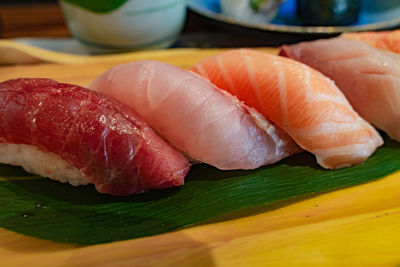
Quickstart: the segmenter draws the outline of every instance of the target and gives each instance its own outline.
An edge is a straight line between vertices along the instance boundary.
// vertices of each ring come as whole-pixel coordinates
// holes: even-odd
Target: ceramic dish
[[[63,10],[68,27],[73,36],[83,44],[93,53],[107,53],[124,52],[136,50],[151,49],[157,49],[170,47],[177,40],[184,25],[186,14],[186,5],[184,0],[147,1],[141,0],[130,0],[116,1],[109,3],[100,1],[96,2],[71,0],[61,0],[60,5]],[[123,3],[119,7],[114,3]]]
[[[281,7],[276,17],[269,23],[251,23],[241,22],[222,14],[220,7],[219,0],[188,0],[188,6],[192,11],[208,18],[209,19],[221,22],[259,30],[291,33],[312,34],[331,34],[354,31],[360,31],[377,30],[396,27],[396,26],[400,25],[400,6],[394,7],[376,8],[369,2],[365,1],[361,7],[358,21],[352,25],[346,26],[301,26],[296,17],[295,0],[287,0]]]

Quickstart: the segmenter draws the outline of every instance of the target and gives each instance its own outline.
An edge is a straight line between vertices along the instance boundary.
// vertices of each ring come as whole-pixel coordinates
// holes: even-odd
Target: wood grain
[[[267,211],[257,215],[224,222],[196,227],[157,236],[93,246],[78,246],[62,244],[27,237],[4,230],[0,230],[0,256],[2,260],[2,266],[14,266],[40,261],[42,266],[126,266],[174,266],[179,265],[216,266],[263,266],[267,263],[280,266],[301,266],[313,264],[325,264],[334,265],[342,263],[345,258],[346,264],[369,265],[400,263],[400,193],[400,172],[378,181],[326,194]],[[45,260],[41,260],[45,254]]]
[[[37,263],[43,266],[205,266],[263,266],[267,265],[282,266],[327,265],[395,265],[400,263],[400,171],[387,177],[370,183],[317,196],[263,208],[256,215],[186,229],[156,236],[93,246],[80,246],[68,244],[61,244],[20,235],[0,228],[0,250],[1,266],[22,266]],[[95,76],[116,64],[136,59],[152,59],[167,62],[187,68],[207,55],[218,53],[221,50],[195,50],[180,49],[130,54],[119,58],[112,57],[100,58],[92,57],[79,59],[79,64],[64,54],[61,58],[54,57],[53,62],[61,61],[65,64],[42,63],[34,65],[21,65],[0,67],[0,81],[20,77],[49,77],[60,81],[86,85]]]
[[[89,56],[91,55],[75,55],[57,52],[31,46],[10,40],[0,40],[0,66],[5,65],[43,63],[73,64],[106,63],[112,63],[116,64],[136,60],[142,60],[144,59],[161,61],[187,68],[198,62],[203,58],[223,51],[223,49],[208,49],[182,48],[163,50],[144,51],[124,53],[120,54]],[[267,52],[276,53],[278,49],[274,48],[256,48],[256,49]]]
[[[56,3],[23,4],[8,4],[0,3],[0,23],[1,27],[0,36],[3,38],[25,37],[30,36],[51,37],[70,36],[70,33],[65,22],[60,6]]]

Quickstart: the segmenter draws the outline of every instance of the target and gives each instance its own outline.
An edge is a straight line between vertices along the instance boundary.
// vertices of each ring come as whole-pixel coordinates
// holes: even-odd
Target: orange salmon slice
[[[284,130],[304,149],[316,155],[318,163],[325,168],[334,169],[349,166],[363,162],[375,151],[377,147],[383,144],[383,140],[374,128],[357,114],[334,82],[317,71],[299,62],[286,58],[249,49],[235,49],[204,59],[190,70],[208,79],[218,87],[235,95],[246,104],[254,108]]]

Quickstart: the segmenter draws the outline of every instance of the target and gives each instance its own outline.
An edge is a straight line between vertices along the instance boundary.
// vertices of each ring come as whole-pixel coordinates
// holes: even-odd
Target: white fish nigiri
[[[366,120],[378,128],[384,131],[393,139],[400,141],[400,55],[387,51],[380,50],[372,47],[362,42],[340,38],[332,38],[332,39],[304,42],[292,45],[282,47],[281,54],[306,64],[318,70],[333,80],[343,92],[356,111]]]
[[[194,74],[169,64],[152,61],[137,61],[129,63],[118,65],[96,78],[88,88],[111,96],[125,103],[137,112],[163,137],[193,160],[207,163],[221,169],[251,169],[276,162],[285,157],[300,150],[288,135],[268,122],[264,117],[255,111],[243,105],[234,97],[220,90],[206,80]]]

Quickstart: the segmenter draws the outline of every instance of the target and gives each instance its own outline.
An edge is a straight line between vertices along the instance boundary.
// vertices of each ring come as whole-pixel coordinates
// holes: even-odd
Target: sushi
[[[48,79],[38,79],[31,78],[10,80],[0,83],[0,163],[22,166],[26,171],[56,180],[76,185],[94,184],[98,192],[121,196],[140,193],[150,189],[159,189],[182,185],[190,166],[188,160],[178,151],[161,139],[137,113],[112,98],[79,86],[61,83]]]
[[[362,162],[372,154],[383,142],[376,130],[356,113],[341,92],[332,81],[313,69],[294,60],[248,49],[235,49],[204,59],[190,70],[203,76],[220,88],[228,91],[236,96],[247,105],[254,108],[288,133],[297,143],[303,149],[315,154],[318,163],[325,168],[334,169],[353,165]]]
[[[335,81],[338,86],[346,96],[356,111],[366,120],[378,128],[384,131],[393,139],[400,141],[400,55],[387,51],[376,49],[362,42],[340,38],[332,38],[332,39],[301,43],[282,47],[281,54],[304,63],[318,70]]]
[[[397,53],[400,53],[400,30],[391,30],[393,31],[365,32],[352,32],[342,34],[341,37],[345,39],[353,40],[357,41],[361,41],[371,46],[379,49],[386,50]]]
[[[125,103],[140,114],[161,136],[195,162],[203,162],[223,170],[238,169],[253,169],[268,164],[274,163],[300,150],[287,134],[267,121],[264,117],[254,110],[244,105],[231,95],[217,88],[203,78],[170,64],[152,61],[136,61],[116,66],[99,76],[89,85],[90,89],[109,95]]]

